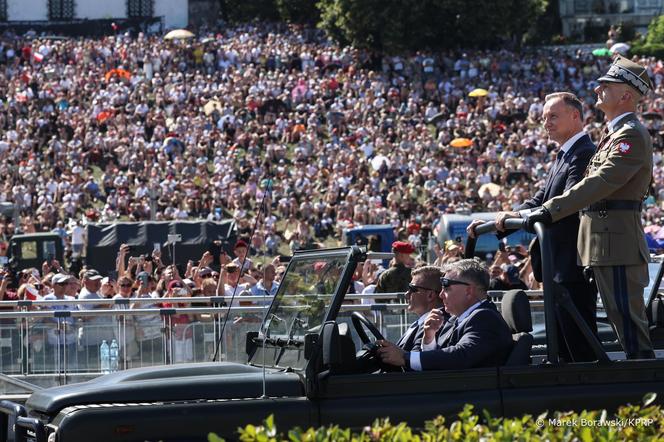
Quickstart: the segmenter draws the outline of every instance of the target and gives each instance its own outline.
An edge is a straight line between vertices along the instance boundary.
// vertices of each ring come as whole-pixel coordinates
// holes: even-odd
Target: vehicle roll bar
[[[570,314],[573,320],[594,352],[598,362],[609,364],[610,360],[597,337],[590,329],[581,316],[571,299],[570,295],[564,287],[553,280],[553,268],[554,258],[552,252],[553,248],[547,228],[543,223],[539,222],[533,225],[540,245],[542,272],[544,307],[547,350],[547,359],[549,363],[559,364],[559,340],[556,319],[558,308],[562,308]],[[477,236],[497,231],[495,221],[490,221],[475,227],[476,238],[468,237],[465,249],[465,258],[473,258]],[[524,218],[505,219],[504,225],[506,230],[519,230],[524,228]]]
[[[22,428],[15,428],[16,425],[19,418],[25,418],[27,414],[25,407],[7,400],[2,400],[0,403],[0,440],[10,442],[18,442],[24,438],[24,432]]]

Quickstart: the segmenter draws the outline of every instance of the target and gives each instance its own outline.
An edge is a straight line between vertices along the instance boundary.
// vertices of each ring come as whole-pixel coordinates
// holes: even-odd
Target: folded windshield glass
[[[334,254],[322,254],[314,256],[297,256],[293,258],[281,283],[272,305],[263,322],[257,342],[258,346],[262,347],[264,336],[267,352],[264,356],[260,347],[251,362],[261,364],[265,355],[265,365],[298,368],[304,368],[303,348],[304,336],[311,333],[318,334],[333,301],[336,290],[348,260],[348,251]]]

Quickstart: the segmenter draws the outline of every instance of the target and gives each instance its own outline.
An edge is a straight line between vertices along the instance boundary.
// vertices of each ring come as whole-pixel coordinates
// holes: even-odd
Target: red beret
[[[248,244],[244,241],[243,240],[239,240],[235,243],[234,248],[235,249],[242,247],[247,248],[248,248]]]
[[[411,254],[415,252],[415,248],[408,242],[398,241],[396,241],[392,243],[392,249],[394,253],[398,253]]]

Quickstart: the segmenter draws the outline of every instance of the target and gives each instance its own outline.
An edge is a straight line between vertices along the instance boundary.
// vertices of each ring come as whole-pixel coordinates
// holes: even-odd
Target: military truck
[[[64,266],[64,248],[62,239],[57,233],[50,233],[42,233],[20,234],[12,236],[9,242],[8,265],[13,272],[17,272],[30,267],[41,268],[44,261],[49,262],[54,259],[58,260]]]

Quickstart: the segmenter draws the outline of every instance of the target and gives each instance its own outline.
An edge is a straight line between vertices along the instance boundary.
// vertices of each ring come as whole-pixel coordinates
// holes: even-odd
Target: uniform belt
[[[617,210],[642,211],[642,202],[633,200],[603,200],[593,204],[584,208],[581,212],[605,212],[613,210]]]

